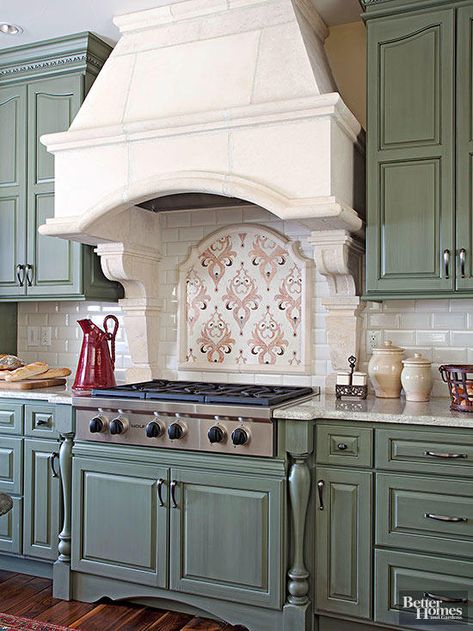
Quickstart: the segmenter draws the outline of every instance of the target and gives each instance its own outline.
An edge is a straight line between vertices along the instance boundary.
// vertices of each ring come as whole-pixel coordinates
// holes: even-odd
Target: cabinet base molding
[[[53,563],[34,560],[24,557],[12,556],[5,554],[0,554],[0,570],[8,571],[18,573],[26,574],[43,578],[53,578]]]
[[[402,627],[389,627],[372,624],[368,624],[364,622],[356,622],[349,620],[336,619],[323,616],[316,616],[316,620],[318,620],[318,627],[316,623],[315,629],[319,631],[390,631],[396,629],[399,631]]]
[[[125,599],[148,606],[178,611],[218,619],[234,625],[239,624],[245,626],[251,631],[314,631],[313,625],[314,619],[311,613],[311,606],[300,607],[293,605],[286,605],[283,610],[271,610],[259,607],[253,607],[244,602],[232,602],[140,585],[114,579],[110,579],[78,572],[71,572],[72,589],[71,596],[73,600],[85,602],[94,602],[104,597],[114,600],[121,600]]]

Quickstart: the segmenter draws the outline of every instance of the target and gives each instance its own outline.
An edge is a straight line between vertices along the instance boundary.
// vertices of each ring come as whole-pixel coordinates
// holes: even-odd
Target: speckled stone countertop
[[[313,397],[308,401],[298,405],[291,405],[274,411],[274,417],[282,419],[307,420],[323,419],[334,420],[346,420],[372,422],[460,427],[473,429],[473,413],[452,412],[449,410],[450,402],[449,398],[435,398],[427,403],[406,402],[405,398],[397,399],[378,399],[374,397],[369,397],[365,400],[347,399],[338,400],[333,396],[323,395]]]
[[[66,384],[65,386],[26,390],[0,390],[0,398],[30,400],[40,400],[55,404],[66,404],[70,405],[72,402],[72,395],[70,385]]]

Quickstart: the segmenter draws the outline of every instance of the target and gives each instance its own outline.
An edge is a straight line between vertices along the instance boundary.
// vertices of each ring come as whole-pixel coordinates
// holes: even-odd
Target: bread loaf
[[[39,378],[42,379],[46,379],[61,378],[69,376],[71,374],[71,370],[67,368],[51,368],[47,370],[47,371],[36,376],[30,377],[27,379],[35,379]]]
[[[5,381],[9,382],[13,382],[20,381],[32,378],[40,375],[48,371],[49,367],[47,363],[43,362],[34,362],[10,372],[5,377]]]
[[[0,357],[0,370],[14,370],[24,365],[24,363],[17,357],[13,355],[8,355],[2,354]]]

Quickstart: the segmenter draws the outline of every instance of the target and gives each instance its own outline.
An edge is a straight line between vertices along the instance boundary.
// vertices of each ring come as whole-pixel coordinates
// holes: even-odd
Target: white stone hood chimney
[[[115,18],[122,36],[89,93],[68,132],[43,136],[43,142],[55,156],[55,216],[39,229],[42,233],[98,245],[106,275],[124,284],[126,298],[122,301],[134,367],[128,378],[149,378],[157,375],[159,301],[158,297],[160,240],[158,214],[135,206],[145,200],[174,193],[195,192],[235,197],[262,206],[284,220],[296,220],[312,229],[319,271],[329,276],[338,318],[347,307],[355,315],[358,303],[354,273],[360,251],[349,233],[359,233],[362,228],[364,177],[360,126],[337,92],[322,45],[328,30],[309,0],[189,0]]]

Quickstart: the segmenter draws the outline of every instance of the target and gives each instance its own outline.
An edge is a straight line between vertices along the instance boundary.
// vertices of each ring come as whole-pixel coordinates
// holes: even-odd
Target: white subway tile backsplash
[[[308,241],[309,230],[296,222],[282,222],[263,209],[255,208],[230,209],[163,213],[160,218],[163,229],[163,255],[159,269],[162,294],[160,345],[161,374],[163,378],[174,378],[251,383],[284,383],[298,385],[324,386],[326,377],[332,370],[325,330],[326,311],[322,301],[329,293],[326,279],[316,270],[314,277],[314,317],[312,323],[314,350],[311,376],[290,376],[271,374],[249,374],[177,371],[177,298],[178,266],[187,256],[190,247],[221,225],[237,223],[243,219],[264,224],[284,232],[291,238],[300,240],[302,252],[312,257],[313,247]],[[365,369],[370,355],[366,349],[368,332],[377,332],[381,341],[389,339],[406,349],[406,357],[419,352],[434,362],[433,371],[435,379],[434,394],[444,396],[448,394],[446,387],[440,380],[438,364],[450,362],[473,362],[473,299],[443,300],[391,300],[383,303],[367,302],[363,313],[364,325],[360,369]],[[121,327],[117,339],[117,377],[123,380],[126,368],[132,365],[124,330],[120,306],[114,303],[74,302],[51,302],[19,303],[19,330],[18,341],[19,353],[26,362],[41,359],[75,370],[83,334],[75,321],[82,317],[91,317],[100,327],[106,313],[113,313],[119,317]],[[26,330],[28,326],[52,326],[52,343],[50,347],[28,347]]]

